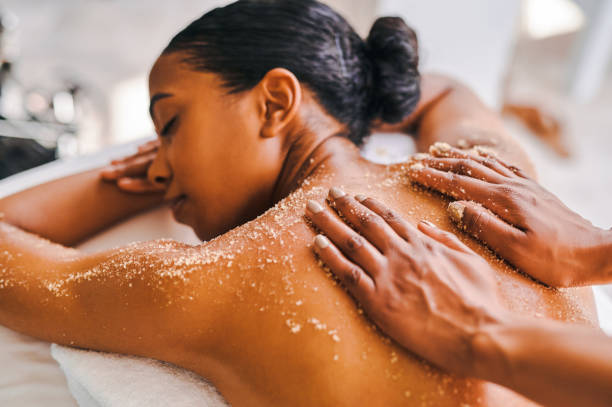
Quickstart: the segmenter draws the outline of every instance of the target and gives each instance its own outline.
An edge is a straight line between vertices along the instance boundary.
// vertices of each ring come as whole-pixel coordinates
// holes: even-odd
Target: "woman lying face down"
[[[413,132],[421,149],[436,141],[487,144],[518,165],[529,166],[521,151],[505,132],[498,119],[465,88],[439,77],[419,77],[416,37],[400,18],[379,18],[364,42],[339,15],[317,1],[241,1],[207,14],[178,34],[155,64],[150,75],[151,113],[162,144],[149,170],[150,181],[164,187],[177,221],[190,225],[205,243],[195,247],[169,241],[139,243],[89,256],[53,244],[6,224],[0,224],[0,323],[33,336],[66,345],[150,357],[180,365],[209,379],[232,405],[382,405],[531,405],[525,400],[493,384],[449,375],[403,351],[377,331],[338,282],[314,258],[309,247],[315,234],[303,217],[305,204],[312,200],[322,203],[331,187],[334,197],[366,191],[414,222],[425,219],[456,233],[446,216],[444,198],[407,182],[405,165],[381,166],[361,159],[356,145],[377,124]],[[516,312],[592,324],[595,318],[587,294],[578,290],[558,292],[533,283],[490,255],[479,243],[462,236],[463,240],[495,266],[498,292],[485,292],[481,295]],[[347,253],[363,244],[359,238],[344,242]],[[360,222],[371,221],[356,214]]]

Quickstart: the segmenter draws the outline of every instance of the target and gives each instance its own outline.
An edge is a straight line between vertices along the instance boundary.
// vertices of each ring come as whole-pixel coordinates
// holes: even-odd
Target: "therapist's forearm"
[[[591,278],[589,280],[591,284],[607,284],[612,283],[612,230],[603,230],[599,229],[597,233],[598,237],[593,246],[588,251],[585,256],[585,263],[590,265],[592,272]]]
[[[474,376],[500,384],[544,405],[551,406],[612,406],[612,339],[595,329],[549,321],[538,320],[531,322],[521,322],[487,327],[474,337]]]
[[[162,202],[162,194],[131,194],[123,192],[114,184],[100,180],[99,171],[96,169],[45,183],[7,197],[0,199],[0,213],[4,213],[4,220],[22,229],[66,246],[72,246],[119,221],[143,210],[154,207]]]

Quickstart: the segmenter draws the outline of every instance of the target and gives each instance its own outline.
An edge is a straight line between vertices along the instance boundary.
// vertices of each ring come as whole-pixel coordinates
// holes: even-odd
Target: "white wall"
[[[489,0],[463,0],[459,1],[441,0],[379,0],[377,10],[378,15],[399,15],[416,30],[419,36],[422,71],[435,71],[448,74],[471,86],[490,106],[499,107],[502,87],[507,65],[511,57],[519,21],[520,0],[493,1]]]

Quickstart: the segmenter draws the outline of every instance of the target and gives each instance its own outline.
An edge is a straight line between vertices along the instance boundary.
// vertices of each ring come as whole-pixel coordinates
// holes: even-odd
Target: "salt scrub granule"
[[[426,153],[416,153],[412,158],[413,160],[418,161],[422,161],[431,157],[431,155]]]
[[[286,325],[290,328],[291,333],[296,334],[301,331],[301,324],[297,323],[294,321],[290,319],[288,319],[285,321]]]
[[[429,151],[431,154],[446,155],[448,154],[452,147],[447,143],[443,142],[437,142],[430,146]]]
[[[488,147],[480,145],[478,145],[473,147],[473,150],[478,154],[482,156],[490,156],[497,157],[497,152],[494,150]]]
[[[450,215],[450,216],[455,222],[460,223],[461,223],[464,215],[465,207],[464,205],[458,202],[451,202],[448,206],[448,211]]]
[[[409,169],[413,171],[419,171],[424,169],[425,167],[420,163],[415,163],[411,165],[410,165]]]
[[[315,329],[318,330],[324,330],[327,328],[326,324],[323,323],[318,320],[317,318],[312,317],[308,319],[307,322],[313,325],[314,325]]]
[[[328,331],[328,333],[332,338],[332,340],[336,342],[340,342],[340,338],[337,334],[337,330],[336,329]]]

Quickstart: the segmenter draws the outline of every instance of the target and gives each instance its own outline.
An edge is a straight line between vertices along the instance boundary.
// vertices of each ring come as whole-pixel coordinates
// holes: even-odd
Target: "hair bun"
[[[383,17],[377,19],[373,25],[366,41],[367,47],[373,70],[370,111],[372,119],[379,118],[388,123],[398,123],[413,111],[420,97],[420,75],[418,69],[418,43],[416,34],[400,17]]]

